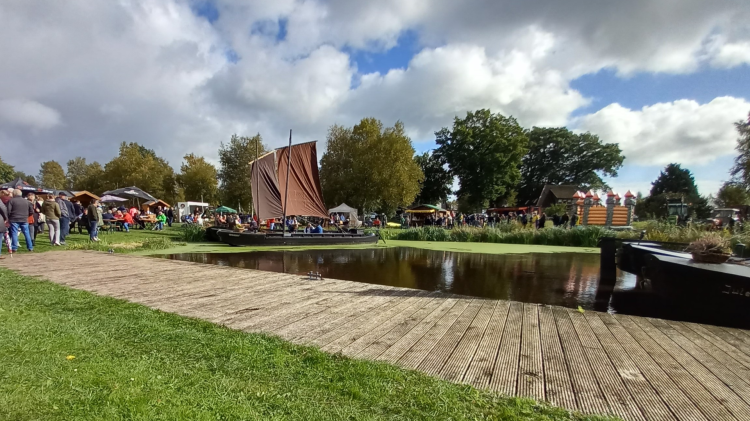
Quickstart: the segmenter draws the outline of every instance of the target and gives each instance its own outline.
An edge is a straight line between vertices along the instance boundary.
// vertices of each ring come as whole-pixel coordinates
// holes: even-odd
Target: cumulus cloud
[[[692,100],[683,100],[646,106],[639,110],[632,110],[617,104],[611,104],[592,114],[580,118],[578,122],[579,130],[596,133],[605,141],[619,144],[627,158],[627,164],[646,165],[663,165],[673,162],[688,164],[703,164],[733,152],[737,136],[733,123],[742,119],[750,108],[750,103],[743,99],[730,97],[719,97],[706,104],[700,104]]]
[[[27,127],[33,129],[49,129],[58,125],[61,123],[60,113],[56,110],[35,101],[24,99],[6,99],[0,101],[0,120],[8,123]]]

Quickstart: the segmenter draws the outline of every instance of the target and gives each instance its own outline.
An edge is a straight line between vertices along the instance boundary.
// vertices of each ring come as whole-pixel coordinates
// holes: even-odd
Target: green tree
[[[86,182],[88,170],[88,166],[86,162],[86,158],[80,157],[75,157],[67,162],[66,181],[66,188],[70,190],[87,190],[80,187]]]
[[[120,145],[119,154],[104,166],[103,183],[102,188],[105,190],[123,187],[136,186],[156,197],[169,201],[175,198],[175,189],[176,185],[174,171],[164,159],[156,156],[155,152],[136,143],[124,143]]]
[[[742,183],[745,187],[750,188],[750,116],[747,122],[739,121],[734,124],[739,135],[737,142],[736,149],[739,154],[735,159],[735,163],[731,171],[731,174],[737,182]]]
[[[214,205],[218,204],[218,173],[215,167],[203,158],[193,154],[189,154],[184,156],[184,161],[181,166],[181,171],[178,177],[178,183],[182,189],[185,197],[191,200],[195,200],[200,198],[204,201]]]
[[[718,192],[715,200],[718,207],[730,207],[750,205],[750,193],[745,186],[739,183],[729,181],[723,184]]]
[[[4,162],[0,156],[0,183],[4,183],[12,181],[14,178],[15,172],[15,168],[11,165]]]
[[[445,162],[435,154],[426,152],[421,155],[416,155],[414,158],[415,162],[419,165],[424,175],[424,179],[420,185],[420,192],[415,200],[417,203],[434,204],[441,203],[447,200],[448,196],[451,192],[451,187],[453,179],[450,173],[445,167]]]
[[[261,134],[250,137],[240,137],[234,134],[226,145],[222,142],[219,149],[220,168],[218,173],[218,177],[221,184],[221,194],[219,198],[223,204],[232,207],[239,206],[248,211],[252,209],[251,168],[250,162],[256,159],[256,147],[260,156],[266,153],[267,148],[262,142]]]
[[[637,204],[635,211],[639,218],[644,219],[653,217],[664,218],[668,217],[667,203],[668,199],[677,199],[682,198],[689,207],[689,212],[699,218],[707,218],[710,214],[710,208],[708,204],[708,200],[700,195],[692,174],[688,169],[684,169],[678,164],[673,163],[666,167],[652,184],[651,194]]]
[[[535,127],[528,132],[529,142],[529,151],[523,158],[521,168],[521,178],[518,189],[517,202],[523,204],[531,204],[536,202],[546,184],[566,184],[579,186],[582,191],[593,189],[603,189],[607,187],[601,176],[616,177],[618,169],[623,165],[624,157],[618,144],[604,144],[597,136],[590,133],[575,134],[566,128],[545,128]]]
[[[65,172],[60,164],[54,160],[50,161],[42,162],[37,181],[40,186],[52,189],[63,189],[66,185],[66,181]]]
[[[365,212],[377,210],[392,216],[397,208],[407,206],[412,203],[419,191],[419,185],[424,176],[419,166],[413,159],[414,151],[411,141],[405,133],[403,124],[399,121],[392,127],[384,127],[379,120],[372,118],[365,118],[351,129],[335,125],[330,128],[327,139],[326,150],[321,159],[320,177],[326,203],[332,206],[345,202],[360,209]]]
[[[528,152],[528,137],[515,118],[492,114],[490,110],[484,109],[468,113],[464,119],[455,117],[452,130],[444,128],[436,133],[437,155],[448,163],[452,174],[458,177],[460,186],[458,194],[465,209],[478,210],[488,205],[491,200],[512,197],[520,177],[520,167],[523,156]]]
[[[681,168],[680,164],[671,163],[660,174],[656,180],[652,184],[650,195],[654,196],[667,193],[681,194],[687,196],[691,196],[698,195],[698,189],[693,176],[689,170]]]
[[[36,177],[30,174],[27,174],[21,171],[16,171],[13,176],[12,178],[15,179],[20,178],[30,185],[32,186],[36,186],[37,182]]]

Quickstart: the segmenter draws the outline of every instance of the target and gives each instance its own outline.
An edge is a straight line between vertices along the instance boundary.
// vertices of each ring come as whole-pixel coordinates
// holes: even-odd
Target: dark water
[[[680,307],[662,300],[639,287],[635,275],[619,271],[615,285],[603,286],[599,283],[599,255],[579,253],[537,253],[497,255],[426,250],[413,248],[377,248],[365,249],[248,252],[244,253],[195,253],[160,256],[172,259],[260,270],[306,275],[309,271],[320,272],[323,277],[375,284],[444,292],[486,298],[510,300],[593,310],[746,328],[750,328],[750,321],[722,316],[720,311],[690,307]]]

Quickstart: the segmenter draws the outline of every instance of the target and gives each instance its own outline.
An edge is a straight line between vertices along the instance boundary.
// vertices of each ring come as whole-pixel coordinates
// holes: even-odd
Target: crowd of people
[[[91,241],[99,241],[98,232],[104,225],[117,224],[127,233],[132,228],[147,229],[146,223],[153,223],[153,230],[163,230],[165,225],[172,226],[174,215],[172,208],[157,207],[156,213],[147,208],[141,211],[135,205],[128,209],[124,207],[104,207],[98,200],[92,199],[86,207],[78,199],[69,200],[66,192],[61,192],[57,195],[28,193],[25,197],[20,189],[0,190],[0,250],[5,241],[11,253],[17,252],[20,246],[19,239],[23,235],[27,250],[33,251],[39,235],[47,231],[47,235],[52,246],[63,246],[72,230],[77,226],[79,235],[86,229]]]
[[[560,215],[554,214],[550,217],[544,212],[534,211],[530,214],[523,212],[510,212],[499,214],[495,213],[489,214],[466,214],[458,213],[455,217],[450,213],[442,215],[429,214],[422,219],[416,220],[408,220],[406,225],[410,226],[414,225],[433,226],[441,227],[451,229],[455,227],[497,227],[503,224],[517,224],[522,226],[523,228],[532,227],[536,229],[542,229],[546,226],[548,221],[552,221],[553,227],[563,227],[567,228],[576,226],[578,222],[578,216],[574,213],[571,215],[566,214]],[[402,215],[402,226],[405,226],[403,219]]]

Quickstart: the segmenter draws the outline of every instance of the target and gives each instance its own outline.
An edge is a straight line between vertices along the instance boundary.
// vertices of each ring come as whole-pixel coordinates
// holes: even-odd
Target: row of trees
[[[735,159],[735,163],[730,172],[731,179],[723,184],[717,195],[716,200],[717,205],[724,207],[733,207],[750,205],[750,117],[747,122],[738,122],[734,124],[739,135],[736,147],[738,155]]]
[[[185,199],[202,200],[214,204],[224,203],[249,209],[251,201],[249,185],[250,179],[249,162],[255,158],[256,144],[262,154],[266,149],[259,134],[251,138],[241,137],[234,135],[227,144],[222,143],[219,150],[220,170],[202,157],[192,154],[185,155],[179,172],[175,172],[166,160],[156,155],[154,151],[136,143],[122,143],[117,156],[103,166],[97,161],[88,163],[85,157],[76,157],[68,161],[65,170],[56,160],[41,163],[39,174],[35,176],[16,171],[13,166],[0,160],[0,182],[6,182],[20,177],[29,184],[53,189],[86,190],[97,193],[121,187],[136,186],[167,202],[174,203]],[[223,188],[219,189],[220,181]]]

